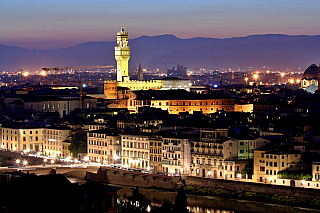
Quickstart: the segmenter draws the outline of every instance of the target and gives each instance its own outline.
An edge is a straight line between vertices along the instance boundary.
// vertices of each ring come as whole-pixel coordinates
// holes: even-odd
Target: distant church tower
[[[124,29],[124,25],[122,25],[121,31],[117,33],[117,45],[115,48],[115,58],[117,62],[117,81],[120,82],[125,82],[130,81],[130,79],[128,69],[128,62],[130,58],[130,48],[128,45],[128,32],[125,32]]]
[[[138,80],[141,81],[143,80],[143,74],[141,66],[141,64],[139,64],[138,76]]]

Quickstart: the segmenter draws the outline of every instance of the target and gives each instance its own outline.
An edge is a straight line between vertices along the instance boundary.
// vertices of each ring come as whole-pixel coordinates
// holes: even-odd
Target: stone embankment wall
[[[227,190],[240,191],[244,191],[258,193],[269,194],[273,195],[275,194],[280,195],[310,198],[314,198],[319,199],[320,197],[320,190],[307,188],[302,188],[286,186],[282,186],[269,184],[264,184],[256,183],[244,182],[225,180],[213,179],[196,177],[187,176],[183,177],[187,186],[198,186],[215,188],[219,188]]]
[[[273,194],[289,196],[314,198],[320,199],[320,190],[307,188],[303,188],[265,184],[224,180],[204,178],[199,177],[183,176],[182,177],[178,176],[172,177],[156,175],[144,174],[131,172],[120,170],[106,169],[100,168],[97,173],[97,174],[89,172],[86,173],[85,179],[93,181],[108,183],[112,184],[129,186],[146,187],[144,188],[153,187],[160,187],[168,189],[176,189],[182,185],[181,179],[185,179],[184,180],[187,186],[194,186],[215,188],[219,188],[227,190],[238,191],[244,191],[258,193],[268,194],[275,195]]]
[[[177,184],[174,181],[172,177],[156,175],[144,174],[120,170],[104,169],[100,168],[96,174],[88,172],[87,172],[86,176],[86,180],[90,180],[92,181],[108,183],[112,184],[129,186],[146,187],[146,188],[151,187],[160,187],[168,189],[175,189]]]

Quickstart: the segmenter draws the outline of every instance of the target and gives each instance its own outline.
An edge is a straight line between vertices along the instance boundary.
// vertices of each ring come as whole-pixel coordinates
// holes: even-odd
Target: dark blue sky
[[[224,0],[217,1],[213,0],[126,0],[117,0],[111,1],[105,0],[0,0],[0,44],[11,45],[39,49],[53,49],[72,46],[89,41],[114,41],[117,33],[120,29],[123,22],[125,26],[125,30],[129,32],[130,39],[145,35],[173,34],[181,38],[202,37],[221,38],[236,37],[257,34],[320,35],[319,16],[320,1],[316,0]]]

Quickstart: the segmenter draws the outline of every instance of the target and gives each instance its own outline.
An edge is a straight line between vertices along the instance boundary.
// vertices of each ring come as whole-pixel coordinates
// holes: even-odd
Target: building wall
[[[5,149],[17,151],[34,151],[38,152],[38,151],[42,152],[43,139],[42,134],[43,128],[25,129],[18,129],[12,128],[2,127],[2,144],[4,148]]]
[[[237,112],[252,112],[253,110],[253,104],[235,104],[234,111]]]
[[[190,159],[191,161],[190,152],[190,143],[188,139],[173,138],[169,138],[163,137],[162,140],[163,145],[162,150],[162,169],[163,173],[174,175],[177,174],[188,174],[190,169]]]
[[[177,114],[180,112],[188,112],[192,115],[194,111],[201,111],[205,114],[214,113],[220,110],[229,112],[233,112],[234,110],[234,99],[208,99],[206,100],[151,100],[150,105],[151,107],[160,108],[163,110],[167,110],[170,114]]]
[[[88,132],[87,135],[87,156],[89,161],[94,162],[99,162],[105,164],[110,164],[115,163],[114,158],[115,153],[120,159],[120,137],[121,136],[116,136],[100,133],[92,132]]]
[[[149,139],[150,145],[150,171],[157,172],[162,172],[162,139],[158,138],[151,138]]]
[[[70,136],[71,132],[71,130],[51,129],[44,129],[43,132],[43,154],[47,156],[61,157],[65,158],[72,155],[71,154],[69,150],[68,152],[68,144],[70,143],[64,143],[65,140]]]
[[[150,152],[149,145],[149,138],[148,136],[140,135],[122,134],[120,135],[121,139],[121,143],[122,155],[121,154],[122,162],[123,166],[131,168],[136,168],[147,169],[149,166],[149,150]]]
[[[254,170],[253,181],[256,182],[272,183],[276,183],[278,178],[277,174],[279,171],[288,170],[297,170],[301,169],[301,165],[300,160],[301,158],[301,154],[290,153],[286,154],[277,154],[273,153],[263,150],[254,150]]]

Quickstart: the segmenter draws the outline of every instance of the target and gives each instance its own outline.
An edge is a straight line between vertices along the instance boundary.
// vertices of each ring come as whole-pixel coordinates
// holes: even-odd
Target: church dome
[[[301,79],[306,79],[306,80],[310,79],[314,79],[317,80],[318,78],[319,67],[317,65],[313,64],[307,68],[303,75],[303,78]]]

